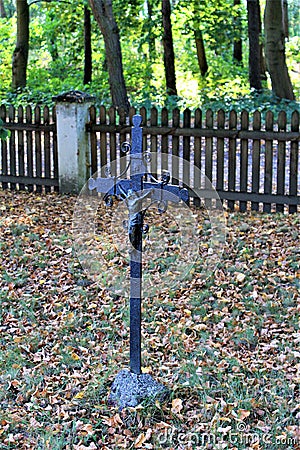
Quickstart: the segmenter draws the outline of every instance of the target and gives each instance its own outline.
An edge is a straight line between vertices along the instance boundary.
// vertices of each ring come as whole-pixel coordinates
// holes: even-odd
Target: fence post
[[[85,130],[85,126],[89,119],[89,109],[93,102],[94,98],[79,91],[71,91],[57,96],[52,99],[56,102],[57,143],[58,147],[59,188],[60,193],[78,193],[86,182],[90,175],[91,158],[90,141],[88,133]]]

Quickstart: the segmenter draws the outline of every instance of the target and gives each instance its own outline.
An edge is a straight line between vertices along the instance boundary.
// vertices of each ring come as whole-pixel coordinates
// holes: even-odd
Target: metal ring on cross
[[[205,279],[214,272],[221,258],[225,241],[225,217],[222,203],[211,183],[204,174],[192,163],[175,156],[155,153],[145,159],[147,173],[154,174],[156,180],[161,180],[161,189],[168,182],[175,184],[183,183],[189,189],[190,199],[187,203],[176,197],[167,202],[157,199],[160,193],[156,193],[156,201],[145,191],[136,193],[145,197],[139,206],[143,215],[143,244],[142,248],[143,274],[143,297],[150,297],[167,290],[173,291],[191,283],[196,279]],[[82,268],[91,280],[119,295],[129,295],[130,275],[129,264],[132,247],[128,234],[128,203],[126,199],[110,198],[107,204],[103,200],[105,196],[90,190],[88,182],[83,188],[76,202],[73,218],[73,229],[74,247]],[[109,166],[101,171],[107,178],[108,185],[113,186],[126,163],[119,160],[113,164],[115,172],[108,176],[112,171]],[[98,178],[96,173],[93,178]]]

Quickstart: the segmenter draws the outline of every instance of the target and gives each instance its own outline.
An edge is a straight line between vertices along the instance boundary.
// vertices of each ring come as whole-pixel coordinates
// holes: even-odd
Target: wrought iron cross
[[[164,172],[160,181],[156,180],[151,174],[147,173],[147,162],[151,156],[149,153],[143,153],[142,144],[142,135],[143,131],[141,127],[142,117],[139,115],[134,115],[133,120],[131,143],[123,143],[122,147],[123,153],[130,151],[129,163],[125,170],[125,174],[130,167],[130,179],[123,179],[119,177],[98,178],[89,180],[89,189],[92,190],[96,188],[97,192],[105,194],[104,199],[108,206],[112,206],[114,198],[125,201],[128,209],[128,215],[127,228],[130,242],[132,247],[130,253],[130,371],[139,375],[141,372],[141,306],[142,284],[142,239],[143,233],[147,232],[148,227],[144,225],[144,216],[147,208],[143,208],[143,200],[148,197],[152,204],[157,204],[159,213],[166,212],[169,201],[177,203],[181,200],[187,203],[188,199],[188,191],[182,187],[170,184],[170,173]],[[145,181],[146,174],[151,181]]]

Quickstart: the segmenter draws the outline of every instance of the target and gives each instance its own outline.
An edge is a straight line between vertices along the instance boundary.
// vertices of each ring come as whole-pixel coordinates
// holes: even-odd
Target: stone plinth
[[[136,406],[145,400],[157,400],[155,399],[164,400],[169,395],[169,390],[163,385],[154,380],[150,374],[143,374],[137,375],[125,369],[118,373],[115,380],[112,385],[109,397],[109,403],[122,409],[126,407],[134,407]]]

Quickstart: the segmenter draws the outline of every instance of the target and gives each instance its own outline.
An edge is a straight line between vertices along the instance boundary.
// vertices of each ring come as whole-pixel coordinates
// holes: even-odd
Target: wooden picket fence
[[[16,109],[12,106],[6,107],[2,105],[0,108],[0,116],[10,133],[9,139],[0,141],[1,148],[0,155],[0,184],[3,189],[17,189],[41,192],[43,189],[47,192],[53,190],[58,191],[58,168],[57,147],[55,114],[46,107],[42,109],[38,106],[33,109],[29,106]]]
[[[280,113],[276,119],[270,110],[264,117],[257,111],[251,116],[244,110],[239,116],[234,110],[227,115],[221,110],[215,114],[210,110],[203,112],[198,108],[192,113],[188,108],[182,112],[176,108],[171,112],[164,108],[160,112],[153,107],[148,115],[145,107],[137,111],[142,115],[144,149],[161,156],[161,168],[170,170],[174,182],[182,180],[197,204],[199,198],[204,198],[210,195],[206,188],[205,179],[210,180],[222,200],[231,210],[237,207],[244,212],[249,206],[254,210],[263,209],[266,213],[275,210],[281,212],[287,210],[292,213],[299,211],[300,203],[299,112],[295,111],[288,123],[285,112]],[[26,189],[30,191],[58,191],[58,156],[55,115],[49,108],[32,107],[19,108],[0,106],[0,117],[11,132],[10,139],[0,142],[0,186],[5,189]],[[99,112],[92,106],[86,129],[90,135],[91,153],[91,174],[100,170],[108,163],[120,160],[120,145],[130,138],[132,116],[137,112],[134,108],[130,109],[129,117],[112,107],[108,109],[101,107]],[[168,155],[178,156],[181,166],[169,167]],[[124,170],[124,160],[121,158],[120,171]],[[159,167],[152,165],[154,174]],[[183,160],[189,161],[192,165],[183,164]],[[198,172],[190,168],[197,168]]]
[[[143,129],[144,149],[162,155],[174,155],[191,162],[201,173],[200,177],[210,180],[222,201],[227,203],[227,207],[232,210],[236,207],[243,212],[250,206],[252,210],[259,210],[261,205],[264,212],[276,211],[281,212],[287,210],[292,213],[297,212],[300,204],[299,111],[293,112],[290,123],[288,124],[286,113],[280,112],[276,122],[272,112],[268,110],[264,120],[261,113],[257,111],[250,117],[248,111],[243,111],[239,116],[235,111],[231,111],[228,116],[221,109],[216,115],[209,109],[205,114],[198,108],[193,113],[187,108],[182,114],[177,108],[170,112],[164,107],[159,114],[157,108],[152,108],[149,115],[144,107],[137,112],[143,116]],[[85,129],[90,133],[91,147],[91,172],[95,173],[108,164],[120,157],[120,146],[123,141],[130,140],[131,120],[136,111],[132,107],[128,119],[122,111],[117,112],[115,108],[106,109],[102,106],[98,115],[95,107],[90,108],[90,120]],[[184,164],[181,171],[176,168],[182,175],[184,185],[190,188],[190,196],[200,199],[209,194],[205,188],[205,182]],[[166,163],[164,169],[170,170]]]

